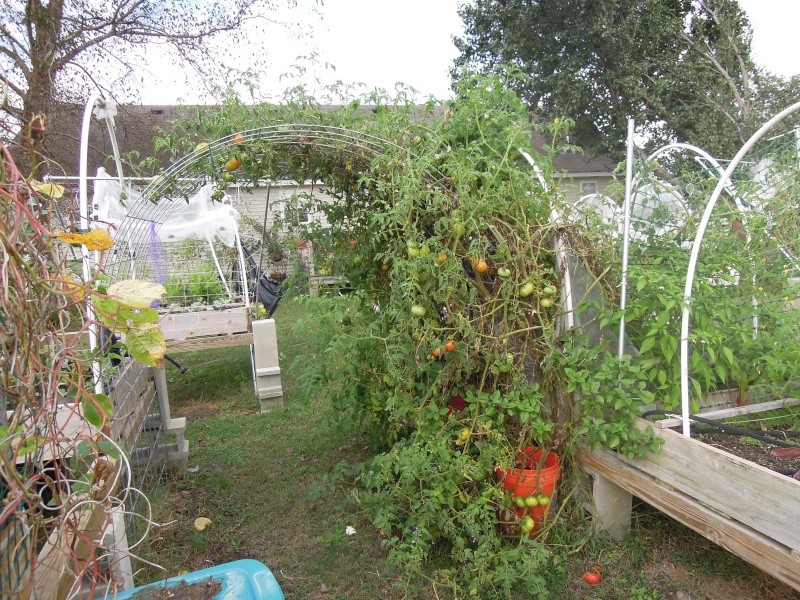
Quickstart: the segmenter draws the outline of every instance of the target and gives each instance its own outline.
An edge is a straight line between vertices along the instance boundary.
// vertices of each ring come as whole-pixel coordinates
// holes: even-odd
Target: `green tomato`
[[[535,522],[533,518],[529,516],[525,516],[522,520],[520,527],[521,531],[526,534],[530,533],[535,528]]]
[[[416,317],[424,317],[426,313],[426,311],[425,307],[416,304],[411,306],[411,314]]]
[[[544,308],[548,308],[552,307],[554,303],[552,299],[548,297],[545,297],[540,299],[540,305]]]
[[[528,508],[537,506],[539,503],[538,498],[534,495],[532,495],[526,498],[525,499],[525,507],[529,507]]]
[[[544,494],[539,494],[541,495],[536,496],[537,501],[539,505],[544,506],[546,506],[550,504],[550,497]]]
[[[502,278],[506,278],[510,277],[511,273],[510,269],[504,267],[497,269],[497,272],[498,276]]]
[[[535,287],[532,282],[527,282],[520,287],[519,294],[520,297],[525,297],[529,296],[534,293]]]
[[[545,295],[552,296],[556,294],[557,293],[557,289],[556,287],[552,285],[547,285],[543,290],[543,294]]]
[[[420,249],[419,253],[424,256],[425,255],[429,255],[430,253],[430,249],[427,245],[423,245]]]
[[[416,247],[408,247],[408,249],[407,249],[409,257],[414,258],[418,257],[420,254],[420,250]]]
[[[526,499],[520,496],[514,496],[514,504],[520,508],[525,508],[526,506]]]
[[[453,231],[456,236],[461,236],[465,234],[466,230],[465,226],[461,223],[457,222],[453,224]]]
[[[362,257],[360,256],[355,256],[352,261],[354,266],[358,266],[362,264]]]

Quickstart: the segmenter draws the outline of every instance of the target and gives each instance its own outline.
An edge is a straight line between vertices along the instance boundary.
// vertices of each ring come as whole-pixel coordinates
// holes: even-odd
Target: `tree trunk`
[[[56,75],[59,68],[56,58],[56,43],[60,38],[63,22],[64,0],[54,0],[44,6],[41,0],[28,0],[25,11],[24,25],[27,31],[31,58],[31,68],[26,80],[27,90],[23,99],[23,125],[17,137],[20,149],[15,157],[21,172],[26,175],[35,176],[34,170],[41,161],[44,154],[46,135],[46,120],[52,106]]]

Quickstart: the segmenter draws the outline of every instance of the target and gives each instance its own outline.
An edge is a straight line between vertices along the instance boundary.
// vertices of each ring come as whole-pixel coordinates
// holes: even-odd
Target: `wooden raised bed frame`
[[[169,313],[164,313],[158,323],[164,333],[168,353],[174,353],[213,348],[218,348],[252,344],[253,339],[249,307],[236,306],[220,310],[214,309]]]
[[[619,539],[629,532],[632,494],[641,499],[796,590],[800,590],[800,521],[797,517],[797,508],[800,504],[800,482],[671,430],[658,431],[665,441],[660,451],[632,461],[614,452],[582,450],[582,460],[587,471],[594,476],[593,501],[597,529]],[[637,426],[642,428],[655,425],[639,418]]]

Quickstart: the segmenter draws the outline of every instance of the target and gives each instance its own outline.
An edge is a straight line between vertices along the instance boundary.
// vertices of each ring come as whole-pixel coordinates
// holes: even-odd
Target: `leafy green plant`
[[[752,394],[783,397],[795,390],[800,376],[796,330],[800,324],[800,312],[787,309],[798,292],[789,277],[799,266],[790,258],[799,237],[798,205],[777,192],[773,198],[762,199],[763,190],[738,180],[736,198],[724,194],[711,217],[702,245],[691,297],[689,371],[693,408],[698,411],[700,404],[711,392],[734,389],[739,402],[745,402]],[[659,196],[665,189],[656,187],[638,197],[638,202],[649,202],[653,210],[646,220],[634,224],[635,235],[630,247],[628,279],[629,293],[625,316],[630,343],[639,351],[644,378],[656,398],[670,411],[680,404],[680,331],[689,253],[700,218],[717,179],[678,162],[678,173],[668,189],[680,192],[686,211],[679,214],[665,210]],[[604,243],[607,229],[589,229],[587,235],[595,237],[597,247],[604,246],[613,281],[622,278],[615,265],[621,265],[621,244]],[[606,311],[600,318],[601,326],[615,327],[622,315],[621,311]],[[789,166],[779,181],[786,190],[795,188],[796,168]],[[643,165],[638,181],[657,181],[652,172],[658,165]],[[774,223],[781,223],[782,235],[776,235]],[[759,207],[743,212],[741,205]]]
[[[213,266],[208,263],[202,263],[199,267],[195,268],[192,272],[171,276],[165,285],[167,303],[177,302],[188,306],[197,303],[204,304],[211,304],[227,296],[226,288]]]

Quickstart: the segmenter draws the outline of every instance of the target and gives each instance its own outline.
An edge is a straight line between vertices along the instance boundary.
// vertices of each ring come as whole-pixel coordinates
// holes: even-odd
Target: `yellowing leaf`
[[[63,197],[65,188],[62,186],[51,182],[44,183],[34,180],[30,180],[28,183],[33,190],[54,199],[59,199]]]
[[[158,300],[166,295],[166,289],[160,284],[153,282],[133,279],[118,282],[111,285],[108,289],[108,294],[114,297],[122,304],[132,308],[143,309],[151,307],[154,300]]]
[[[135,309],[121,303],[117,299],[95,296],[91,299],[98,319],[112,330],[124,330],[146,324],[154,324],[158,322],[159,316],[157,311],[151,308],[139,309]]]
[[[201,532],[205,530],[209,526],[213,523],[209,518],[205,517],[197,517],[194,522],[194,527],[196,531]]]
[[[82,299],[85,294],[85,289],[83,285],[70,275],[66,275],[62,284],[62,288],[65,293],[73,295],[76,299]]]
[[[132,358],[145,365],[160,368],[163,366],[164,358],[166,351],[166,345],[164,335],[158,325],[152,324],[146,324],[127,330],[125,341],[126,347]]]
[[[108,232],[102,229],[98,229],[85,233],[74,233],[60,232],[55,235],[61,241],[72,244],[84,244],[89,250],[98,251],[102,251],[112,247],[114,244],[113,240]]]

